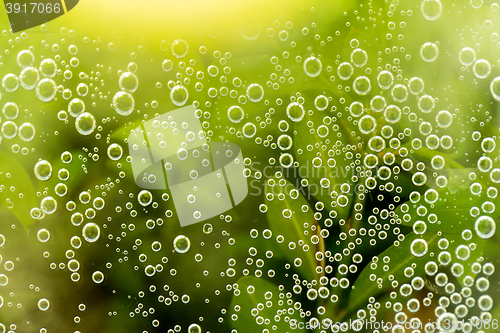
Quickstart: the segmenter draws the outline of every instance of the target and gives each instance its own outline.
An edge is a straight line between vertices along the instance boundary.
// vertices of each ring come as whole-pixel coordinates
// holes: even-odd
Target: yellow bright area
[[[55,26],[71,25],[72,28],[84,27],[102,34],[127,33],[129,37],[138,36],[147,31],[148,37],[163,34],[167,28],[171,32],[181,33],[187,31],[193,31],[198,28],[212,29],[211,33],[216,33],[214,29],[240,28],[247,25],[249,29],[258,29],[256,20],[263,21],[276,19],[276,14],[286,8],[288,16],[291,11],[299,10],[304,3],[300,4],[296,1],[288,1],[276,0],[272,1],[262,0],[216,0],[212,1],[200,0],[169,1],[161,0],[80,0],[78,4],[66,14],[54,20]],[[0,18],[0,30],[6,30],[10,28],[6,12],[1,9]],[[27,33],[40,31],[40,26],[28,30]],[[52,29],[49,22],[47,33]]]

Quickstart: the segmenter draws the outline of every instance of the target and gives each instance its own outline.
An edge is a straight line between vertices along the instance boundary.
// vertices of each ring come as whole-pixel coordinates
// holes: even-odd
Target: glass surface
[[[500,318],[498,236],[500,165],[500,4],[492,1],[397,0],[347,1],[201,1],[61,0],[33,2],[4,0],[0,6],[0,332],[240,332],[378,332],[497,332]]]

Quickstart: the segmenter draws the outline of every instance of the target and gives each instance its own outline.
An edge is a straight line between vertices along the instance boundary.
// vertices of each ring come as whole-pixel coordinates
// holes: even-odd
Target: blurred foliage
[[[486,189],[499,187],[490,170],[498,167],[500,121],[497,102],[489,86],[497,74],[498,47],[486,20],[498,22],[498,14],[489,3],[472,10],[471,3],[445,4],[438,20],[425,20],[420,1],[228,1],[146,2],[82,0],[71,12],[45,25],[15,34],[8,32],[7,15],[1,13],[0,77],[21,72],[16,54],[29,49],[35,56],[36,69],[43,59],[54,58],[60,71],[54,79],[58,87],[55,99],[42,103],[34,91],[20,87],[11,93],[2,86],[0,105],[14,101],[19,107],[17,126],[29,121],[37,133],[32,141],[3,137],[0,142],[0,207],[1,225],[0,274],[8,275],[8,284],[0,287],[0,320],[7,328],[14,323],[17,331],[112,331],[165,331],[198,323],[203,331],[222,332],[290,331],[290,325],[326,319],[337,321],[355,319],[378,304],[376,317],[394,323],[395,313],[418,317],[422,322],[435,321],[439,298],[450,293],[436,286],[424,266],[447,251],[453,261],[463,264],[463,274],[454,276],[451,263],[438,265],[458,291],[463,290],[466,274],[476,279],[487,275],[473,265],[490,262],[498,267],[497,235],[484,239],[476,235],[473,208],[497,221],[498,196],[490,197]],[[127,156],[129,131],[158,115],[177,108],[169,94],[174,85],[185,85],[189,92],[188,102],[201,110],[201,121],[211,141],[236,142],[249,162],[249,196],[235,208],[202,223],[180,228],[169,190],[152,190],[153,204],[144,208],[137,200],[138,192]],[[129,71],[138,75],[134,112],[128,116],[119,115],[112,106],[121,73]],[[82,135],[76,130],[74,117],[67,115],[70,101],[78,97],[97,121],[92,135]],[[401,103],[393,98],[394,90],[381,87],[378,75],[383,69],[392,74],[392,84],[409,85],[409,78],[420,77],[425,84],[417,94],[410,91]],[[457,59],[463,47],[474,47],[478,59],[489,59],[491,73],[484,80]],[[99,241],[76,248],[69,243],[73,236],[82,237],[82,227],[92,219],[102,229]],[[364,134],[349,107],[359,101],[364,113],[376,119],[376,130]],[[370,104],[378,94],[401,108],[400,120],[394,121]],[[352,52],[359,47],[367,53],[366,65],[353,66],[350,77],[342,80],[337,69],[342,62],[353,63]],[[105,199],[105,207],[79,225],[70,221],[75,211],[85,215],[97,196]],[[35,219],[30,215],[47,195],[56,198],[58,210]],[[50,161],[53,176],[43,182],[35,177],[34,166],[40,160]],[[487,293],[496,301],[490,317],[498,319],[498,274],[487,276],[491,286]],[[435,61],[425,61],[421,55],[422,44],[434,42],[440,51]],[[186,254],[174,251],[173,240],[180,234],[188,236],[192,246]],[[264,88],[263,101],[252,103],[245,88],[256,82]],[[240,104],[246,116],[239,123],[229,121],[227,109]],[[413,285],[416,277],[422,277],[426,284],[409,295],[401,295],[402,285]],[[365,95],[355,92],[356,78],[366,76],[372,87]],[[305,114],[296,122],[286,112],[292,102],[300,103]],[[80,263],[78,282],[72,282],[67,262],[74,256]],[[316,77],[303,68],[311,55],[320,61],[320,72]],[[117,162],[106,155],[111,143],[119,143],[125,152]],[[173,44],[182,38],[188,45],[187,55],[177,58]],[[419,104],[423,95],[432,96],[433,112],[423,112]],[[405,307],[410,297],[420,300],[420,311],[411,314]],[[427,247],[419,256],[411,252],[415,240],[425,240]],[[439,110],[449,110],[451,126],[440,126]],[[487,171],[479,171],[478,158],[489,157],[493,163]],[[51,301],[49,311],[40,311],[36,305],[42,297]],[[37,234],[42,228],[51,232],[48,242],[38,241]],[[104,283],[94,283],[91,275],[97,270],[104,272]],[[282,134],[294,143],[290,149],[279,148]],[[458,261],[456,252],[465,245],[471,255]],[[87,85],[90,93],[80,97],[76,89],[81,82]],[[491,136],[494,148],[488,152],[481,141]],[[472,306],[466,318],[488,312]],[[145,274],[147,265],[161,267],[152,277]],[[84,190],[91,194],[90,203],[82,203],[79,197]],[[59,197],[54,190],[62,182],[68,193]],[[388,177],[380,176],[380,165],[392,167]],[[317,96],[325,96],[327,107],[318,107]],[[69,164],[60,159],[66,150],[73,158]],[[173,61],[173,70],[162,70],[166,59]],[[470,191],[474,182],[483,189],[476,195]],[[433,167],[438,154],[444,162],[441,168]],[[58,173],[66,168],[70,179],[62,180]],[[448,181],[443,187],[435,180],[442,174]],[[163,243],[160,252],[151,248],[154,241]],[[209,75],[208,66],[216,66],[219,74]],[[484,202],[490,202],[494,209],[485,214]],[[450,148],[443,146],[444,135],[451,138]],[[74,212],[66,208],[69,201],[77,203]],[[422,123],[432,126],[428,133],[422,133]],[[373,137],[378,136],[380,147],[374,150]],[[474,290],[471,297],[477,299],[484,293]],[[217,89],[216,98],[209,95],[208,88]],[[424,177],[428,180],[417,185],[415,179]],[[70,44],[78,47],[75,54],[70,53]],[[480,132],[480,139],[472,139],[473,132]],[[377,164],[368,166],[367,156]],[[7,260],[16,267],[8,271]],[[292,166],[283,167],[285,157]],[[423,307],[425,297],[432,303]]]

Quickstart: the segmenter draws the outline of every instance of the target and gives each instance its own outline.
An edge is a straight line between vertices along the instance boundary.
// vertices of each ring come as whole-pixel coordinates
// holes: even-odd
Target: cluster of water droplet
[[[467,318],[491,323],[493,302],[489,279],[496,267],[483,256],[485,243],[496,235],[496,208],[500,178],[496,127],[492,116],[500,99],[500,78],[495,71],[496,62],[479,43],[484,37],[463,38],[457,50],[424,34],[417,42],[406,38],[411,23],[437,25],[454,11],[439,0],[424,0],[412,7],[394,0],[387,9],[358,6],[351,12],[366,11],[368,18],[346,24],[360,29],[329,31],[310,22],[305,26],[279,19],[255,37],[239,31],[243,39],[258,42],[267,37],[279,50],[266,54],[255,69],[241,65],[239,50],[222,51],[177,38],[159,43],[162,59],[145,63],[133,51],[123,69],[112,63],[83,68],[88,59],[78,55],[119,52],[113,41],[103,50],[93,47],[101,40],[75,39],[75,31],[62,28],[60,41],[22,48],[27,33],[10,43],[16,64],[2,76],[1,115],[1,156],[13,155],[20,163],[2,166],[0,193],[19,220],[26,209],[30,222],[20,221],[26,229],[33,228],[49,273],[67,272],[67,280],[95,291],[105,285],[121,306],[111,309],[108,316],[146,317],[154,330],[201,332],[210,320],[240,332],[249,322],[268,332],[302,321],[314,326],[326,318],[380,321],[379,314],[388,314],[396,332],[405,332],[403,325],[423,323],[419,315],[429,308],[440,332],[473,331],[469,323],[449,329],[445,324]],[[235,142],[242,146],[244,173],[249,185],[249,199],[237,208],[181,232],[169,190],[137,188],[131,166],[127,136],[137,125],[146,137],[163,135],[147,131],[143,124],[170,110],[193,104],[207,140]],[[460,102],[467,86],[480,86],[490,105]],[[17,294],[11,278],[16,271],[13,259],[4,261],[0,287]],[[433,80],[447,63],[458,72],[456,81],[443,88]],[[161,314],[183,311],[189,306],[196,308],[196,317],[175,325]],[[3,185],[25,165],[30,165],[24,176],[39,192],[23,186]],[[57,301],[39,294],[33,300],[39,310],[49,313],[58,306]],[[489,19],[480,24],[492,43],[499,39]],[[371,40],[360,28],[383,30],[382,40]],[[471,0],[466,10],[485,10],[483,1]],[[54,129],[32,119],[57,118]],[[122,286],[119,275],[133,276],[131,286]],[[153,126],[170,126],[176,135],[181,124],[161,124],[157,119]],[[157,177],[146,172],[138,178],[154,183]],[[16,307],[1,294],[0,307]],[[59,132],[76,137],[71,146]],[[0,249],[11,240],[0,233]],[[188,153],[185,148],[176,155],[183,160]],[[78,299],[78,310],[83,312],[87,306]],[[171,164],[162,162],[163,173],[170,170]],[[76,315],[73,320],[76,325],[86,319]],[[498,5],[492,4],[488,10],[498,13]],[[144,54],[146,47],[140,44],[136,51]],[[195,195],[186,197],[195,206]],[[428,324],[422,331],[435,332]],[[453,221],[447,211],[456,211]]]

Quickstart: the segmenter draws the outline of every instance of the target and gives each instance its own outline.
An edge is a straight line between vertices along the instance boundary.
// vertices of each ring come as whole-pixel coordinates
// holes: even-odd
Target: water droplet
[[[95,271],[94,273],[93,271],[92,278],[93,282],[99,284],[103,282],[104,280],[104,274],[100,271]]]
[[[309,76],[311,77],[315,77],[319,75],[321,73],[322,69],[322,65],[321,61],[317,58],[313,56],[311,56],[304,60],[304,65],[303,65],[305,73]]]
[[[113,98],[113,107],[119,115],[125,116],[130,115],[134,110],[135,102],[133,96],[128,92],[120,91],[115,94]]]
[[[82,235],[84,239],[88,242],[94,242],[98,240],[100,236],[100,229],[98,225],[92,222],[86,224],[85,225],[82,230]]]
[[[410,246],[411,253],[416,257],[420,257],[424,256],[427,252],[428,250],[428,246],[427,242],[423,239],[417,239],[413,240]]]
[[[303,119],[304,115],[305,115],[305,111],[302,105],[297,102],[291,102],[287,107],[286,112],[289,119],[295,122],[298,122]]]
[[[179,39],[177,39],[172,42],[171,47],[172,54],[177,58],[182,58],[186,56],[189,50],[189,49],[188,45],[186,41]]]
[[[490,90],[492,94],[493,97],[498,101],[500,101],[500,76],[493,79],[490,85]]]
[[[376,129],[376,122],[375,118],[370,115],[364,115],[359,121],[358,126],[360,130],[363,134],[368,134],[372,132]]]
[[[476,60],[476,54],[475,50],[469,47],[464,47],[459,53],[459,60],[461,64],[465,66],[469,66],[473,64]]]
[[[22,68],[28,67],[33,65],[35,61],[35,57],[33,53],[29,50],[21,50],[17,55],[17,61],[18,65]]]
[[[264,91],[261,85],[260,85],[256,83],[252,83],[254,84],[249,85],[247,89],[246,94],[247,98],[252,102],[256,103],[259,102],[263,99],[264,95]]]
[[[366,95],[370,92],[371,88],[371,84],[369,78],[365,76],[359,76],[354,80],[353,84],[353,88],[356,93],[360,95]]]
[[[424,17],[428,20],[432,21],[436,20],[441,16],[442,10],[442,5],[440,0],[423,0],[421,4],[421,10]]]
[[[21,72],[19,77],[20,79],[20,83],[23,88],[27,90],[31,90],[34,89],[39,79],[39,74],[37,69],[33,67],[25,67]]]
[[[348,80],[351,76],[353,73],[353,68],[351,64],[347,62],[343,62],[338,66],[337,71],[339,78],[343,80]]]
[[[146,190],[142,190],[138,195],[138,197],[137,198],[140,205],[145,207],[146,206],[150,205],[153,199],[152,193]]]
[[[94,130],[96,126],[96,121],[93,115],[88,112],[84,112],[79,115],[78,116],[75,121],[75,126],[78,132],[83,135],[87,135],[91,134]]]
[[[476,219],[475,224],[475,230],[478,236],[485,239],[490,238],[495,234],[496,228],[496,224],[494,220],[489,216],[481,216]]]
[[[486,78],[490,75],[491,71],[491,66],[489,62],[485,59],[479,59],[474,63],[473,67],[473,71],[476,77],[482,79]]]
[[[390,71],[384,70],[380,72],[377,77],[377,81],[380,88],[385,90],[390,88],[394,81],[394,77],[392,73]]]
[[[52,168],[51,164],[47,161],[45,160],[41,160],[35,164],[34,169],[35,176],[39,179],[43,181],[50,179],[50,178],[52,174]]]
[[[354,66],[358,67],[362,67],[366,64],[368,60],[368,56],[365,50],[358,48],[353,50],[350,56],[350,59]]]
[[[16,91],[19,85],[19,79],[15,74],[9,73],[4,76],[2,80],[2,85],[4,89],[8,92],[11,92]]]
[[[420,54],[422,59],[427,62],[432,62],[436,60],[439,54],[439,50],[436,44],[431,42],[427,42],[422,45],[422,46],[420,50]]]
[[[242,121],[245,116],[244,110],[239,106],[232,106],[228,109],[227,114],[228,118],[231,122],[236,123],[238,123]]]
[[[177,85],[172,88],[172,89],[170,93],[170,98],[172,102],[173,103],[177,106],[183,106],[187,101],[189,97],[188,89],[181,85]]]
[[[179,253],[186,253],[190,248],[190,242],[189,238],[183,235],[180,235],[176,237],[173,242],[174,250]]]
[[[53,59],[47,58],[41,62],[39,69],[42,75],[48,78],[51,78],[55,76],[57,71],[57,64]]]
[[[50,306],[50,302],[45,298],[41,298],[38,302],[38,306],[39,310],[43,311],[47,311],[48,310]]]
[[[138,79],[136,75],[130,72],[125,72],[120,76],[119,81],[119,86],[121,90],[127,91],[131,93],[135,92],[138,86]]]
[[[123,154],[123,149],[119,144],[115,143],[114,143],[110,145],[107,150],[107,154],[110,159],[114,161],[120,160]]]

